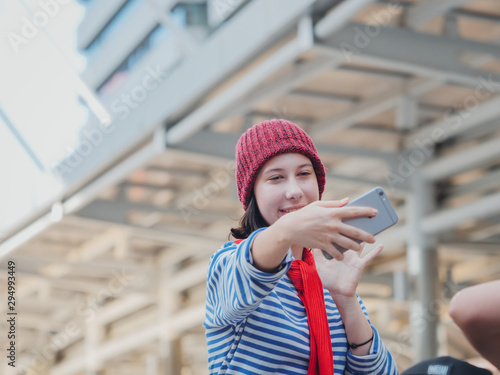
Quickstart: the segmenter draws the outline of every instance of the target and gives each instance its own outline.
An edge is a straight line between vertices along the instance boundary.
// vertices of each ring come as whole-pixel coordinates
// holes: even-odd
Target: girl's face
[[[319,199],[319,189],[314,169],[311,160],[307,157],[301,154],[295,153],[285,153],[277,156],[268,161],[261,169],[256,179],[254,190],[256,201],[263,218],[270,226],[282,216],[290,212],[301,208]]]

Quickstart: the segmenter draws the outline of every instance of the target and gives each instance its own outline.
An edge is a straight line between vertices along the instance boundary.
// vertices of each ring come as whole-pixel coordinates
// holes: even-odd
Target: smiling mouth
[[[300,208],[288,209],[281,209],[280,212],[287,213],[295,212],[296,211],[301,209],[303,207],[298,207]]]

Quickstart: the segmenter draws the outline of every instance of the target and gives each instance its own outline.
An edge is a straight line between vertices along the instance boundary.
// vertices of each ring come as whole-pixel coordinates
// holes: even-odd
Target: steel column
[[[408,210],[407,216],[408,236],[407,261],[408,274],[411,288],[410,297],[410,321],[413,355],[413,360],[416,362],[437,356],[438,347],[437,332],[440,311],[436,311],[438,292],[438,279],[436,241],[436,236],[424,233],[422,226],[423,218],[433,209],[434,197],[431,183],[423,179],[418,171],[412,178],[412,193],[407,200]]]

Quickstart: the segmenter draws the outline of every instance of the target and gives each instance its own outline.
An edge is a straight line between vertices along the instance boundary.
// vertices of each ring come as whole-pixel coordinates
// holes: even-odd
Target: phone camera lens
[[[379,192],[379,195],[382,196],[383,196],[384,193],[383,192]]]

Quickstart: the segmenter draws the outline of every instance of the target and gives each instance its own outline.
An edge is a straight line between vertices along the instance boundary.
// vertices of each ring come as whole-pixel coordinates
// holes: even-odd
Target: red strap
[[[304,248],[302,256],[304,260],[294,260],[288,272],[289,276],[297,290],[302,301],[306,309],[310,333],[310,347],[311,351],[308,375],[333,375],[334,369],[332,346],[330,332],[327,317],[322,284],[316,269],[313,255],[310,250]]]
[[[288,272],[288,275],[296,288],[301,299],[305,307],[308,318],[308,322],[310,333],[310,359],[308,371],[308,375],[334,375],[334,368],[331,337],[327,317],[322,284],[316,269],[313,255],[310,250],[304,248],[302,256],[303,260],[294,260]],[[241,243],[243,239],[233,241],[237,244]]]

